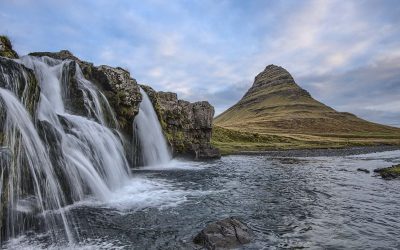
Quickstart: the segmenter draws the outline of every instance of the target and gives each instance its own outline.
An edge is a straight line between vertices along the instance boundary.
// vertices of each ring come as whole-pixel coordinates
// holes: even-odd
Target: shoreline
[[[308,157],[331,156],[346,156],[364,154],[381,152],[390,151],[400,150],[400,146],[366,146],[364,147],[359,147],[337,148],[330,148],[308,149],[288,149],[278,150],[256,151],[244,151],[234,152],[223,156],[238,155],[265,155],[275,157]]]

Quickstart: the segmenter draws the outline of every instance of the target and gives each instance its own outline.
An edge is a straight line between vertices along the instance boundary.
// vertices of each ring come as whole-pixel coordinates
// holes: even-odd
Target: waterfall
[[[79,65],[72,61],[62,61],[46,57],[41,58],[26,56],[21,59],[24,65],[34,70],[40,84],[41,92],[38,113],[39,120],[47,121],[56,132],[59,138],[56,144],[59,148],[58,162],[62,163],[69,186],[72,201],[82,200],[86,194],[95,194],[99,199],[106,200],[112,190],[121,186],[128,180],[129,168],[121,142],[111,129],[106,126],[105,115],[111,109],[106,98],[101,94],[92,83],[84,78]],[[73,111],[65,109],[63,100],[68,98],[66,88],[68,83],[66,75],[70,72],[72,66],[75,67],[75,76],[79,90],[83,92],[84,104],[89,118],[72,114]],[[115,116],[112,116],[116,125]],[[104,102],[108,105],[100,105]]]
[[[155,165],[164,164],[170,161],[172,157],[168,149],[167,143],[162,131],[161,126],[153,106],[146,92],[140,87],[140,91],[142,95],[142,101],[139,107],[139,114],[135,117],[134,124],[134,129],[136,133],[137,137],[139,141],[141,152],[144,165]]]
[[[34,220],[30,214],[34,210],[39,210],[43,216],[46,226],[53,229],[55,228],[57,219],[54,215],[45,211],[52,210],[61,210],[61,220],[68,238],[71,242],[72,237],[65,214],[61,208],[65,204],[58,180],[46,149],[41,140],[25,108],[14,95],[10,91],[0,88],[0,94],[2,107],[1,111],[6,113],[6,117],[3,125],[3,130],[4,139],[3,144],[8,146],[9,151],[4,156],[4,150],[0,156],[1,160],[0,197],[1,204],[7,204],[6,215],[1,220],[0,225],[5,224],[5,230],[3,230],[2,236],[7,238],[16,236],[23,231],[25,225],[24,221],[30,220]],[[25,173],[29,171],[29,176]]]
[[[118,121],[108,101],[101,91],[91,82],[85,78],[78,63],[70,60],[59,60],[48,57],[25,56],[18,59],[0,63],[0,126],[0,243],[6,239],[16,237],[33,228],[49,232],[54,242],[66,240],[73,242],[80,234],[74,226],[74,218],[64,209],[67,205],[83,200],[89,196],[101,201],[111,201],[115,192],[130,181],[130,169],[122,142],[123,136],[119,130]],[[135,137],[139,144],[141,158],[145,165],[156,165],[170,162],[171,156],[158,119],[150,99],[144,91],[140,89],[143,99],[139,108],[139,113],[133,122]]]
[[[112,192],[126,184],[130,175],[130,168],[119,136],[118,125],[115,115],[104,95],[89,81],[85,79],[78,64],[69,60],[63,61],[45,57],[25,56],[15,62],[33,70],[40,87],[40,95],[35,116],[31,118],[27,110],[28,104],[24,102],[28,91],[24,91],[20,101],[16,96],[20,93],[20,86],[14,83],[13,79],[26,83],[25,88],[28,86],[25,69],[16,67],[15,72],[7,72],[0,67],[1,80],[9,90],[0,89],[0,124],[4,126],[0,131],[0,164],[0,199],[1,203],[0,210],[0,242],[4,239],[17,236],[33,225],[42,225],[36,214],[43,214],[45,228],[52,233],[63,227],[67,238],[71,243],[78,232],[71,233],[68,225],[73,224],[63,211],[65,205],[82,200],[89,195],[94,195],[97,199],[106,201],[112,197]],[[74,108],[73,98],[70,98],[71,81],[76,84],[75,89],[82,94],[83,111]]]

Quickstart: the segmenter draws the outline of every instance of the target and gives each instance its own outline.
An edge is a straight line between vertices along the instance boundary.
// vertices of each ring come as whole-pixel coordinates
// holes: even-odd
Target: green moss
[[[2,43],[7,47],[11,49],[12,49],[12,45],[10,40],[8,36],[4,35],[0,35],[0,39],[1,43]]]
[[[374,170],[374,172],[376,172],[382,176],[382,178],[386,179],[390,179],[399,178],[400,176],[400,164],[396,165],[394,165],[390,167],[386,168],[383,168]]]
[[[1,35],[0,38],[0,43],[4,45],[5,49],[0,51],[0,56],[15,59],[13,58],[18,58],[18,54],[12,49],[12,45],[10,40],[7,36],[3,35]]]

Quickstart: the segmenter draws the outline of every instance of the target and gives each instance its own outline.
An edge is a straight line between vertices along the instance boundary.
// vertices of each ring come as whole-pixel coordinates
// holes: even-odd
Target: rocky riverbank
[[[400,146],[369,146],[367,147],[360,147],[338,148],[316,149],[310,149],[288,150],[282,150],[260,151],[245,151],[234,153],[232,155],[267,155],[273,157],[309,157],[332,156],[344,156],[364,154],[375,153],[389,151],[400,150]]]

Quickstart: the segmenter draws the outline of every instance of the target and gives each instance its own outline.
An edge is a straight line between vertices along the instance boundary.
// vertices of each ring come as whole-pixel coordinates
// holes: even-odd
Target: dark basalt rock
[[[219,150],[211,145],[212,125],[214,113],[214,107],[205,101],[192,103],[183,100],[179,100],[176,93],[168,92],[157,92],[149,86],[141,85],[141,87],[145,90],[152,102],[159,119],[164,132],[175,156],[187,156],[197,160],[213,159],[220,158],[220,154]]]
[[[198,234],[197,234],[193,240],[194,243],[201,245],[209,249],[226,249],[239,247],[241,245],[246,244],[251,242],[252,237],[252,233],[250,228],[240,221],[236,219],[231,217],[210,224]]]

